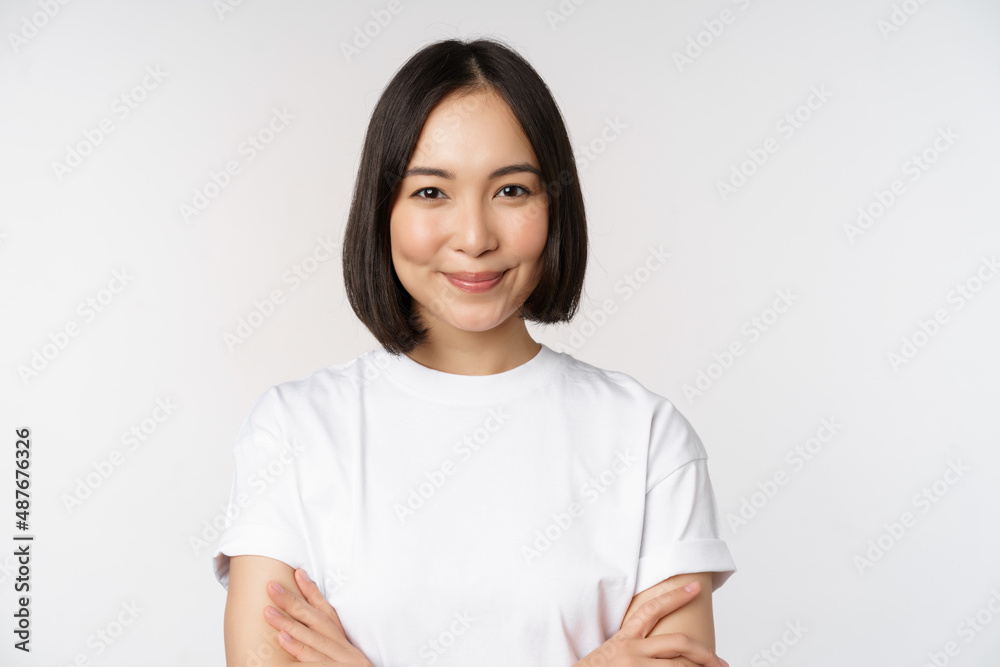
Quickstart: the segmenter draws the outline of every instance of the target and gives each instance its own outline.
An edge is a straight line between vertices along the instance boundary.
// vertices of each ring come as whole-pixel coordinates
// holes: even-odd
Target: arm
[[[625,614],[622,625],[632,616],[643,603],[668,589],[681,587],[693,581],[699,581],[701,589],[694,599],[675,611],[661,618],[653,627],[648,636],[660,635],[672,633],[682,633],[715,651],[715,636],[711,592],[712,594],[712,572],[678,574],[635,595]],[[677,663],[686,667],[697,667],[695,663],[679,657],[674,659]]]
[[[711,617],[711,593],[701,596],[701,585],[711,586],[712,573],[676,575],[635,596],[619,631],[608,640],[574,665],[578,667],[647,664],[649,658],[669,658],[672,664],[687,667],[730,667],[727,663],[716,656],[713,649],[697,639],[700,635],[686,635],[706,617],[704,613],[693,613],[688,618],[677,611],[687,604],[708,605],[707,624],[708,638],[714,641]],[[292,640],[284,642],[286,651],[298,656],[345,656],[346,662],[323,662],[323,666],[342,665],[356,667],[372,667],[371,663],[347,641],[336,612],[302,569],[295,573],[298,588],[290,588],[283,594],[268,587],[267,594],[277,607],[287,613],[279,619],[269,619],[268,623],[291,634]],[[668,617],[678,619],[689,618],[684,628],[665,627],[662,621]],[[654,627],[663,628],[653,633]],[[685,589],[693,583],[692,590]]]
[[[372,663],[348,641],[335,610],[323,597],[317,586],[301,573],[297,581],[293,568],[281,561],[261,556],[235,556],[230,559],[229,586],[224,621],[227,667],[272,667],[308,663],[317,667],[372,667]],[[265,609],[275,609],[275,605],[286,613],[267,619]],[[266,584],[272,581],[278,583],[286,592],[279,593]],[[278,630],[286,631],[292,637],[279,643]],[[303,599],[299,591],[303,585],[307,591],[307,599]]]
[[[231,557],[224,621],[225,650],[227,667],[269,667],[300,663],[280,647],[277,637],[278,631],[266,622],[263,611],[271,602],[264,588],[269,580],[277,581],[287,590],[295,590],[293,568],[283,562],[266,557],[245,555]]]

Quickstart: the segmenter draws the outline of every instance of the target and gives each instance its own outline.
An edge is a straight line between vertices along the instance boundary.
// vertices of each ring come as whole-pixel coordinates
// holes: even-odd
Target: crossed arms
[[[235,556],[230,559],[228,591],[224,621],[226,659],[228,667],[272,667],[302,663],[283,649],[278,640],[278,630],[265,620],[264,609],[276,606],[267,591],[267,583],[274,580],[287,592],[298,592],[293,568],[283,562],[262,556]],[[645,636],[681,633],[707,647],[714,656],[715,644],[712,602],[712,572],[676,575],[634,596],[623,620],[622,629],[632,621],[634,626],[641,616],[640,607],[670,589],[678,589],[696,580],[701,588],[688,603],[658,619]],[[356,656],[347,649],[342,660],[311,663],[325,667],[361,667],[369,664],[361,652],[356,650]],[[684,657],[673,657],[668,664],[698,667],[717,662],[693,662]]]

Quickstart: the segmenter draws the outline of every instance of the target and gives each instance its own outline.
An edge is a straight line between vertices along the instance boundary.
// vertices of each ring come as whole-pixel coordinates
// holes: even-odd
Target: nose
[[[494,221],[487,205],[470,198],[463,206],[456,208],[455,217],[452,223],[452,245],[454,249],[459,250],[471,256],[476,257],[497,247],[497,237],[494,227]]]

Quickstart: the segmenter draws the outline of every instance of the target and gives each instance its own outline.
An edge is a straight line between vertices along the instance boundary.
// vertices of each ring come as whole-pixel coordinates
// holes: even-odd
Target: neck
[[[541,345],[533,340],[527,330],[524,320],[514,314],[502,324],[490,330],[479,332],[462,330],[431,326],[426,341],[407,354],[410,359],[422,365],[442,372],[461,375],[491,375],[514,369],[532,359],[541,350]]]

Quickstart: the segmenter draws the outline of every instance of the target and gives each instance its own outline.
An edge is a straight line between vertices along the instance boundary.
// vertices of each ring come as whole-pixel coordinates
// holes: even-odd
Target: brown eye
[[[414,193],[412,196],[420,198],[429,199],[436,199],[441,198],[436,195],[440,194],[440,190],[435,187],[429,187],[425,188],[422,188]],[[423,196],[428,193],[432,196]]]
[[[517,197],[523,195],[518,195],[516,191],[519,190],[523,191],[524,195],[530,194],[530,191],[526,188],[522,186],[518,185],[508,185],[503,187],[500,191],[504,196],[506,198],[512,198]]]

